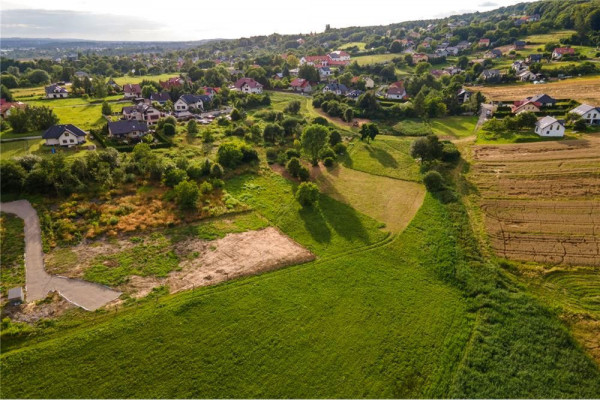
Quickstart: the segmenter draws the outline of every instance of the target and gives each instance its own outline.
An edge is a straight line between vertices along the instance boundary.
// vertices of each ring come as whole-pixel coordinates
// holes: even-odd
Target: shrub
[[[219,163],[213,163],[210,170],[210,176],[214,178],[220,178],[222,177],[224,173],[223,168]]]
[[[20,192],[27,177],[27,173],[24,168],[20,165],[13,161],[3,161],[0,165],[0,172],[1,180],[0,180],[2,192]]]
[[[310,176],[310,174],[309,170],[305,167],[301,166],[298,172],[298,178],[302,181],[304,182],[309,180]]]
[[[242,145],[240,149],[241,149],[242,155],[242,162],[247,163],[253,162],[259,160],[258,152],[253,148],[247,145]]]
[[[243,119],[243,114],[236,108],[235,107],[232,111],[230,116],[232,121],[238,121]]]
[[[273,148],[269,148],[266,152],[266,155],[268,162],[273,163],[277,160],[278,155],[278,151],[277,150]]]
[[[342,141],[342,138],[340,134],[337,130],[332,130],[330,133],[329,139],[329,143],[332,147],[336,145]]]
[[[453,163],[459,160],[460,158],[460,153],[459,151],[453,143],[444,143],[442,150],[441,160],[445,162],[448,162]]]
[[[302,167],[298,158],[294,157],[292,157],[288,162],[286,166],[286,170],[294,177],[298,177],[299,172]]]
[[[181,182],[188,178],[186,171],[178,168],[170,168],[165,174],[164,180],[164,184],[170,187],[174,187]]]
[[[332,167],[334,164],[334,158],[330,157],[325,157],[323,161],[324,165],[327,167]]]
[[[192,209],[196,208],[197,202],[199,198],[199,190],[197,184],[193,182],[185,180],[176,185],[174,190],[175,192],[175,200],[181,209]]]
[[[445,189],[444,180],[442,176],[439,172],[435,171],[430,171],[424,176],[423,180],[426,187],[429,192],[438,192]]]
[[[213,185],[209,182],[206,181],[201,184],[200,185],[199,189],[201,193],[205,195],[211,193],[213,190]]]
[[[300,157],[300,153],[298,150],[294,149],[289,149],[286,151],[286,155],[288,159],[295,157],[299,158]]]
[[[335,153],[331,148],[327,147],[325,147],[320,153],[319,155],[321,159],[330,158],[334,159],[336,158],[336,154]]]
[[[240,148],[240,146],[235,143],[230,142],[221,144],[217,152],[217,161],[222,165],[228,168],[234,168],[242,163],[243,155],[242,151]]]
[[[187,125],[187,130],[188,134],[193,136],[197,134],[198,132],[198,126],[195,120],[190,120]]]
[[[304,207],[310,207],[318,201],[319,193],[318,187],[312,182],[304,182],[300,184],[296,193],[296,198],[300,204]]]
[[[336,154],[341,155],[345,154],[347,150],[347,146],[345,144],[341,143],[337,143],[337,144],[333,146],[333,150]]]
[[[222,189],[224,186],[224,181],[221,179],[215,178],[211,180],[211,183],[214,189]]]
[[[314,124],[322,125],[324,126],[328,126],[329,124],[327,119],[319,116],[320,117],[315,117],[312,122]]]
[[[176,130],[175,125],[169,123],[165,123],[163,126],[163,130],[164,134],[170,136],[174,136],[176,132]]]

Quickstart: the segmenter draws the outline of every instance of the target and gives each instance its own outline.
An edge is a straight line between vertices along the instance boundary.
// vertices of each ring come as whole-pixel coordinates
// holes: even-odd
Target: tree
[[[174,125],[170,123],[165,123],[163,126],[163,130],[164,134],[170,136],[174,136],[176,132],[176,130],[175,125]]]
[[[155,87],[151,85],[146,85],[142,87],[142,96],[145,98],[150,98],[152,94],[153,94],[157,92]]]
[[[238,121],[243,119],[243,116],[241,112],[236,108],[234,108],[231,113],[230,117],[232,121]]]
[[[344,112],[344,119],[346,122],[350,122],[353,120],[354,116],[354,112],[352,108],[348,107]]]
[[[585,120],[583,118],[579,118],[574,122],[573,127],[575,130],[581,132],[586,131],[587,127]]]
[[[49,74],[45,71],[40,69],[36,69],[31,71],[27,74],[27,78],[28,80],[31,84],[36,86],[45,84],[50,82],[50,78]]]
[[[186,180],[177,184],[174,189],[176,202],[181,209],[195,209],[200,195],[197,183]]]
[[[330,146],[333,147],[342,141],[342,138],[340,134],[337,130],[334,130],[330,132],[329,141]]]
[[[296,157],[292,157],[288,162],[286,165],[286,170],[294,177],[298,177],[298,174],[301,167],[302,167],[298,158]]]
[[[403,48],[402,44],[398,41],[393,41],[389,49],[391,53],[402,53],[400,52],[404,49]]]
[[[92,91],[95,97],[98,98],[105,98],[108,94],[108,90],[105,81],[104,77],[98,76],[94,76],[93,80],[92,81]]]
[[[13,75],[11,74],[7,74],[3,73],[0,77],[0,83],[10,89],[17,88],[19,85],[17,78]]]
[[[5,120],[9,123],[12,128],[14,133],[24,133],[29,130],[31,125],[29,117],[29,113],[25,110],[17,108],[13,109],[10,114]]]
[[[431,64],[427,62],[421,62],[417,64],[415,68],[415,74],[420,75],[421,75],[428,72],[431,67]]]
[[[424,176],[423,181],[426,187],[429,192],[438,192],[445,189],[444,180],[442,176],[439,172],[435,171],[430,171]]]
[[[271,123],[266,125],[263,131],[263,139],[268,142],[275,142],[276,139],[282,137],[283,135],[284,129],[278,124],[273,124]]]
[[[314,183],[310,182],[302,182],[298,187],[296,194],[296,198],[300,204],[304,207],[310,207],[317,203],[319,196],[319,189]]]
[[[9,89],[5,86],[4,85],[0,85],[0,97],[8,102],[13,102],[14,100],[14,98],[12,94]]]
[[[361,136],[361,140],[365,140],[366,139],[368,143],[370,140],[374,140],[377,135],[379,134],[379,130],[377,125],[373,123],[366,123],[361,126],[361,131],[360,129]]]
[[[311,82],[319,82],[320,79],[319,74],[316,68],[307,64],[303,65],[299,68],[299,70],[298,77],[304,79],[305,79]]]
[[[414,158],[419,158],[424,161],[428,161],[440,158],[443,150],[443,146],[436,135],[429,135],[424,138],[420,138],[414,141],[411,146],[411,156]]]
[[[52,109],[49,107],[43,106],[38,107],[29,107],[25,110],[28,113],[34,130],[44,130],[58,123],[59,119]]]
[[[456,64],[458,68],[465,70],[467,69],[469,64],[469,60],[468,57],[464,56],[460,56]]]
[[[218,163],[213,163],[210,168],[210,176],[213,178],[221,178],[224,174],[223,167]]]
[[[102,115],[110,115],[112,114],[112,110],[110,105],[109,105],[107,101],[104,101],[102,104]]]
[[[16,193],[20,192],[27,176],[27,173],[23,167],[15,162],[11,160],[7,161],[3,161],[0,164],[0,177],[1,175],[0,184],[1,190],[5,193],[12,192]]]
[[[291,114],[298,114],[301,108],[301,102],[297,100],[295,100],[288,103],[283,111]]]
[[[303,132],[301,138],[301,144],[303,149],[309,156],[313,165],[317,165],[320,152],[327,143],[329,134],[328,129],[320,125],[314,125],[314,124],[307,127]]]
[[[178,168],[171,168],[165,173],[164,178],[164,184],[170,187],[174,187],[180,183],[188,179],[186,171]]]
[[[217,159],[218,163],[226,167],[230,168],[234,168],[242,163],[243,155],[242,151],[239,145],[232,142],[228,142],[220,145],[217,152]]]
[[[193,135],[192,136],[197,134],[199,130],[198,131],[198,126],[196,121],[192,119],[192,120],[189,121],[187,125],[187,131],[189,135]]]

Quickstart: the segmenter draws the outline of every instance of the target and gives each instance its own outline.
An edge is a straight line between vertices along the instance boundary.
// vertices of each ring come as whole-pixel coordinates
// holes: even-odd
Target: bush
[[[165,123],[163,126],[163,130],[164,134],[170,136],[174,136],[176,132],[176,126],[170,123]]]
[[[325,157],[323,161],[324,165],[327,167],[332,167],[334,164],[334,158],[330,157]]]
[[[329,139],[329,143],[332,147],[342,142],[342,138],[340,134],[337,130],[332,130],[330,133]]]
[[[327,147],[321,151],[319,155],[321,159],[330,158],[334,159],[336,158],[336,154],[335,153],[331,148]]]
[[[185,170],[177,168],[170,168],[165,174],[164,181],[165,185],[170,187],[174,187],[182,181],[187,180],[188,176]]]
[[[213,190],[213,185],[209,182],[206,181],[201,184],[200,185],[199,189],[201,193],[205,195],[211,193]]]
[[[440,173],[436,171],[430,171],[424,176],[423,180],[426,187],[429,192],[438,192],[445,189],[444,179]]]
[[[299,185],[296,194],[296,198],[300,204],[304,207],[310,207],[315,204],[318,200],[319,196],[319,192],[318,188],[314,183],[310,182],[304,182]]]
[[[217,161],[222,165],[228,168],[234,168],[242,163],[243,155],[242,151],[240,148],[240,146],[232,142],[221,144],[217,152]]]
[[[196,208],[197,202],[200,196],[198,187],[196,183],[186,180],[176,185],[174,190],[175,192],[175,200],[181,209],[192,209]]]
[[[286,166],[286,170],[294,177],[298,177],[299,172],[302,167],[298,158],[294,157],[292,157],[288,162]]]
[[[312,122],[314,124],[322,125],[324,126],[328,126],[329,124],[327,119],[319,116],[320,117],[315,117]]]
[[[189,135],[196,135],[198,132],[198,126],[195,120],[190,120],[187,125],[187,131]]]
[[[219,163],[213,163],[210,169],[210,176],[214,178],[220,178],[222,177],[224,173],[223,168]]]
[[[300,157],[300,153],[298,150],[294,149],[289,149],[286,151],[286,155],[288,159],[295,157],[299,158]]]
[[[278,155],[278,151],[277,150],[273,148],[269,148],[266,152],[267,161],[270,163],[274,163],[277,159]]]
[[[247,145],[244,145],[240,148],[242,152],[242,162],[247,163],[253,162],[259,160],[258,152],[253,148]]]
[[[310,174],[309,170],[305,167],[301,166],[298,172],[298,178],[302,181],[304,182],[309,180],[310,176]]]
[[[0,174],[1,178],[0,180],[2,192],[20,192],[27,176],[27,173],[24,168],[20,165],[13,161],[3,161],[0,165]]]
[[[345,154],[347,150],[347,146],[345,144],[341,143],[336,143],[338,144],[334,145],[333,150],[336,154],[341,155]]]
[[[461,155],[459,151],[453,143],[444,143],[442,150],[441,160],[445,162],[453,163],[458,161],[459,160]]]

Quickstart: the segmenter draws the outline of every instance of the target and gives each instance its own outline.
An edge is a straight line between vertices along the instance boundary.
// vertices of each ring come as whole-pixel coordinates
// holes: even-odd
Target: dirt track
[[[482,199],[481,207],[486,217],[486,224],[492,246],[500,256],[511,259],[551,264],[584,265],[600,266],[600,136],[588,135],[584,140],[564,141],[498,146],[478,146],[474,148],[474,178]]]

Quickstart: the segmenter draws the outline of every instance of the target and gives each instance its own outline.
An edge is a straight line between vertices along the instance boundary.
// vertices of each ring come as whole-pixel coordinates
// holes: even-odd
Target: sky
[[[274,33],[287,34],[322,32],[328,23],[334,28],[353,26],[383,25],[411,20],[437,18],[468,12],[485,11],[530,0],[419,0],[415,1],[389,0],[305,0],[301,1],[261,0],[181,0],[177,1],[153,0],[134,1],[123,0],[1,0],[0,5],[0,37],[55,38],[67,38],[101,40],[169,41],[244,37]]]

